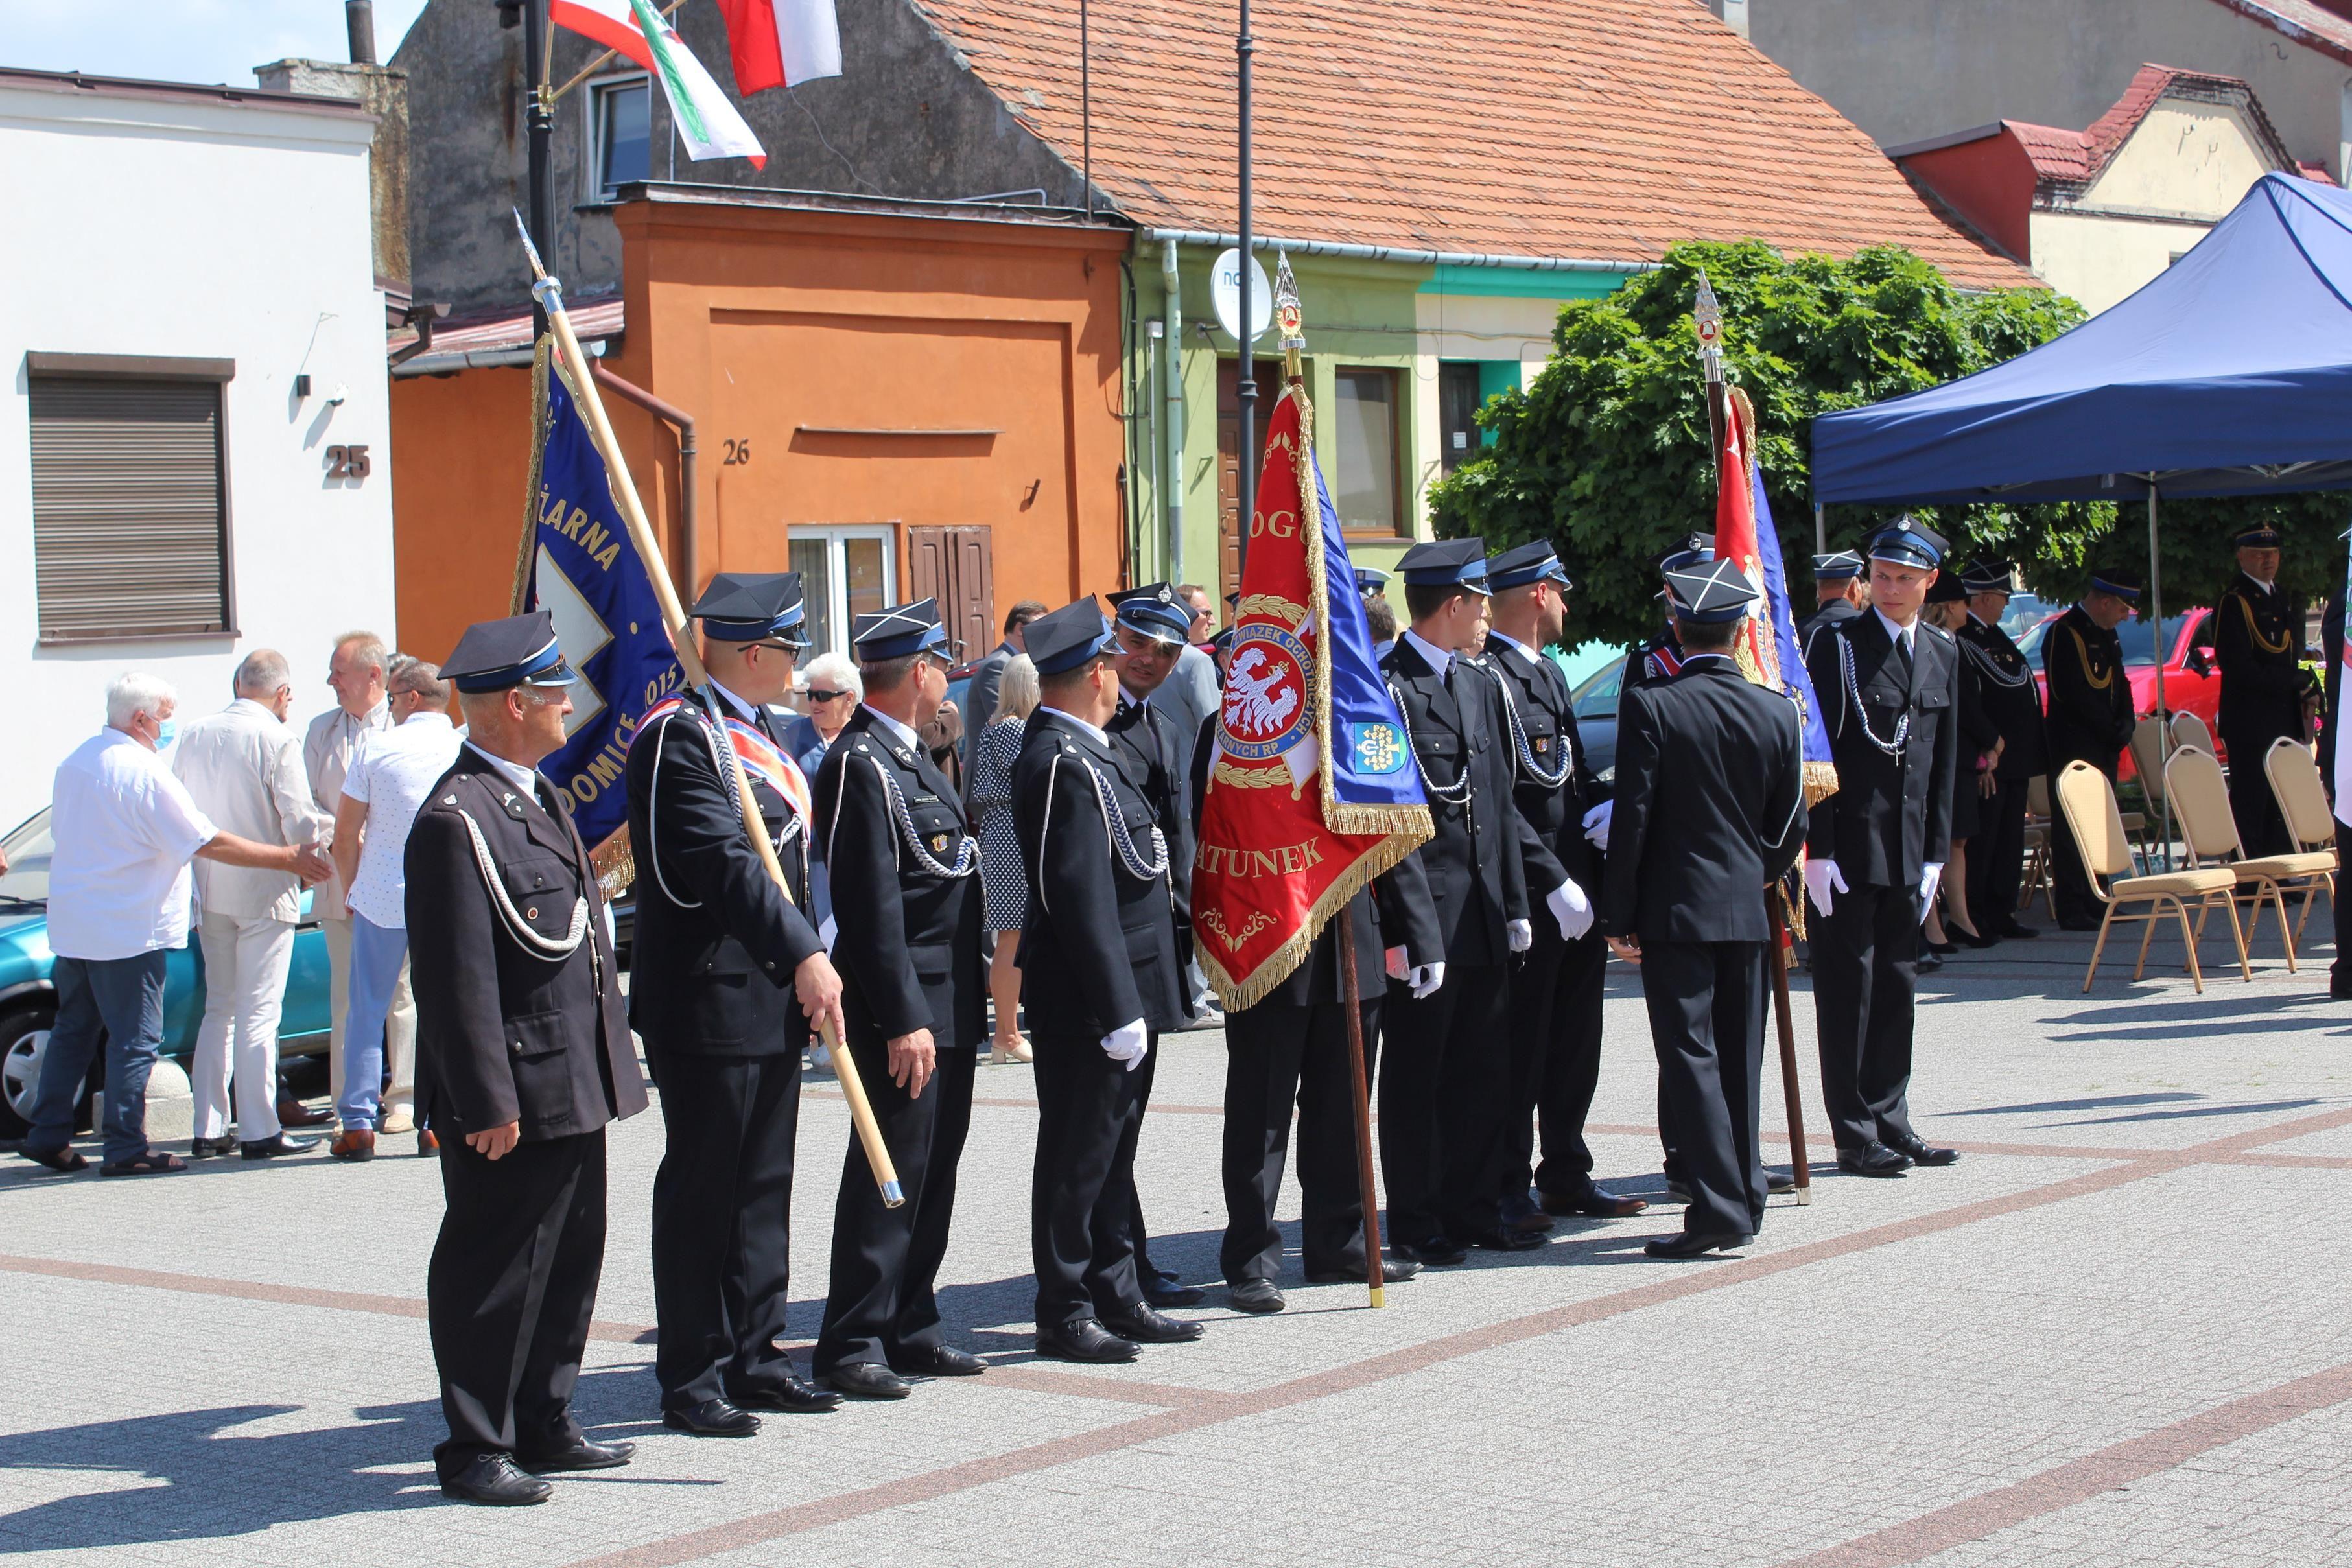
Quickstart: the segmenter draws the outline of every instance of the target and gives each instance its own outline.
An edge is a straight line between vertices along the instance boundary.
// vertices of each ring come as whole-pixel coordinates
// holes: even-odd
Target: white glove
[[[1115,1030],[1102,1039],[1102,1048],[1112,1060],[1123,1062],[1130,1072],[1139,1065],[1147,1053],[1149,1043],[1145,1021],[1139,1019]]]
[[[1603,801],[1591,809],[1582,817],[1582,826],[1586,839],[1605,853],[1607,849],[1613,808],[1613,800]]]
[[[1519,919],[1507,922],[1507,937],[1510,951],[1515,954],[1527,952],[1532,946],[1532,926],[1528,920]]]
[[[1407,948],[1401,945],[1386,948],[1384,956],[1384,970],[1387,977],[1402,982],[1408,979]]]
[[[1443,960],[1417,967],[1412,970],[1407,981],[1414,999],[1425,998],[1443,986],[1446,966]]]
[[[1563,940],[1575,941],[1587,933],[1593,924],[1594,913],[1583,891],[1571,878],[1546,896],[1546,904],[1557,920]]]
[[[1920,887],[1920,894],[1923,923],[1927,909],[1931,906],[1939,883],[1943,866],[1941,862],[1924,862]]]
[[[1807,861],[1803,874],[1811,901],[1821,915],[1827,916],[1832,913],[1832,893],[1849,891],[1833,860],[1820,859]]]

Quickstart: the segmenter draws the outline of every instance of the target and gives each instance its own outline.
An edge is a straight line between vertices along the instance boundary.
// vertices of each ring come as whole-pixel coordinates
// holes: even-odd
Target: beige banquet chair
[[[2080,761],[2068,764],[2056,781],[2058,802],[2083,853],[2094,894],[2105,908],[2083,990],[2090,990],[2110,932],[2117,922],[2143,921],[2146,926],[2133,979],[2141,978],[2156,924],[2168,915],[2178,918],[2186,951],[2187,967],[2200,994],[2203,984],[2197,955],[2197,935],[2189,921],[2187,905],[2193,900],[2203,909],[2217,904],[2227,914],[2244,978],[2252,980],[2234,898],[2236,878],[2231,872],[2218,868],[2178,871],[2164,874],[2132,876],[2132,852],[2109,781],[2100,770]],[[2135,904],[2144,906],[2137,913],[2124,913]]]
[[[2175,749],[2190,745],[2218,758],[2218,752],[2210,728],[2201,717],[2193,712],[2182,711],[2175,713],[2171,722],[2172,740]]]
[[[2333,854],[2302,852],[2247,860],[2228,800],[2227,785],[2218,760],[2199,747],[2179,748],[2167,767],[2167,788],[2188,849],[2191,867],[2212,865],[2229,870],[2237,880],[2237,895],[2247,900],[2253,911],[2243,934],[2251,945],[2258,930],[2265,899],[2276,909],[2290,972],[2296,970],[2296,930],[2289,925],[2283,894],[2289,886],[2308,892],[2335,868]],[[2200,910],[2200,935],[2204,916]]]
[[[2030,910],[2038,892],[2043,896],[2052,919],[2055,919],[2054,886],[2051,875],[2051,805],[2047,775],[2034,775],[2029,779],[2027,814],[2022,842],[2026,862],[2021,883],[2017,911]]]
[[[2333,914],[2335,888],[2334,864],[2336,855],[2335,821],[2310,747],[2289,737],[2279,737],[2263,759],[2265,773],[2292,838],[2302,852],[2327,856],[2329,871],[2307,883],[2294,935],[2299,941],[2315,894],[2324,889]]]
[[[2169,783],[2165,777],[2166,761],[2177,746],[2163,721],[2153,716],[2141,716],[2137,721],[2129,746],[2137,775],[2141,780],[2150,807],[2161,809]]]

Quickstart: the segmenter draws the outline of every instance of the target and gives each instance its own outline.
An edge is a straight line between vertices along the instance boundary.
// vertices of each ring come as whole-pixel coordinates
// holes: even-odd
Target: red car
[[[2215,744],[2221,761],[2228,761],[2219,739],[2217,720],[2221,677],[2213,649],[2214,617],[2209,609],[2194,608],[2164,619],[2160,641],[2151,622],[2134,616],[2116,628],[2131,685],[2134,712],[2144,716],[2157,709],[2157,671],[2155,651],[2159,644],[2164,648],[2164,706],[2171,713],[2193,713],[2217,732]],[[2028,628],[2021,635],[2012,629],[2011,633],[2032,664],[2047,706],[2046,677],[2043,674],[2042,643],[2050,625],[2063,612],[2026,594],[2014,597],[2003,624],[2022,623]],[[2136,773],[2128,750],[2121,759],[2121,778],[2129,779]]]

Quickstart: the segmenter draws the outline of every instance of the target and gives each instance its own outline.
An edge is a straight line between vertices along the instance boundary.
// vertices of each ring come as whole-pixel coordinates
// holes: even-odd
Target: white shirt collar
[[[1434,674],[1443,679],[1447,674],[1454,656],[1450,652],[1439,648],[1420,636],[1416,632],[1407,629],[1402,634],[1402,639],[1409,643],[1431,666]]]
[[[1906,651],[1916,653],[1916,634],[1918,622],[1916,619],[1909,628],[1901,627],[1874,605],[1872,612],[1880,621],[1891,638],[1903,643]]]
[[[412,714],[396,727],[403,727],[421,722],[436,723],[445,727],[453,727],[453,722],[446,711],[429,708],[425,708]]]
[[[1540,656],[1537,651],[1507,634],[1491,628],[1488,634],[1491,639],[1500,643],[1509,651],[1516,653],[1530,666],[1538,666]]]
[[[2250,581],[2253,582],[2263,591],[2266,595],[2275,592],[2274,580],[2266,580],[2254,577],[2250,573],[2242,573]]]
[[[861,704],[861,707],[890,734],[907,747],[919,752],[923,749],[915,730],[890,716],[866,704]]]
[[[492,765],[495,769],[525,793],[537,800],[536,787],[540,779],[534,769],[491,754],[469,739],[465,742],[466,747]]]
[[[1066,710],[1056,707],[1050,704],[1040,704],[1043,707],[1076,726],[1098,743],[1107,747],[1109,743],[1106,732],[1098,727]]]
[[[710,686],[723,700],[725,704],[732,707],[738,716],[756,720],[758,714],[756,706],[745,700],[713,678],[709,682]]]
[[[1122,685],[1119,692],[1120,706],[1122,709],[1130,706],[1141,707],[1148,704],[1150,697],[1137,697]]]

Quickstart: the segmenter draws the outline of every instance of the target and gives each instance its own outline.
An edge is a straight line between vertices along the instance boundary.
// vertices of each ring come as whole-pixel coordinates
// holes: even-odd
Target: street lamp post
[[[1239,0],[1239,22],[1236,41],[1238,73],[1238,245],[1239,263],[1237,393],[1238,415],[1237,520],[1239,559],[1245,563],[1254,518],[1255,485],[1255,440],[1256,387],[1254,376],[1253,310],[1252,160],[1252,58],[1255,46],[1250,31],[1250,0]]]

